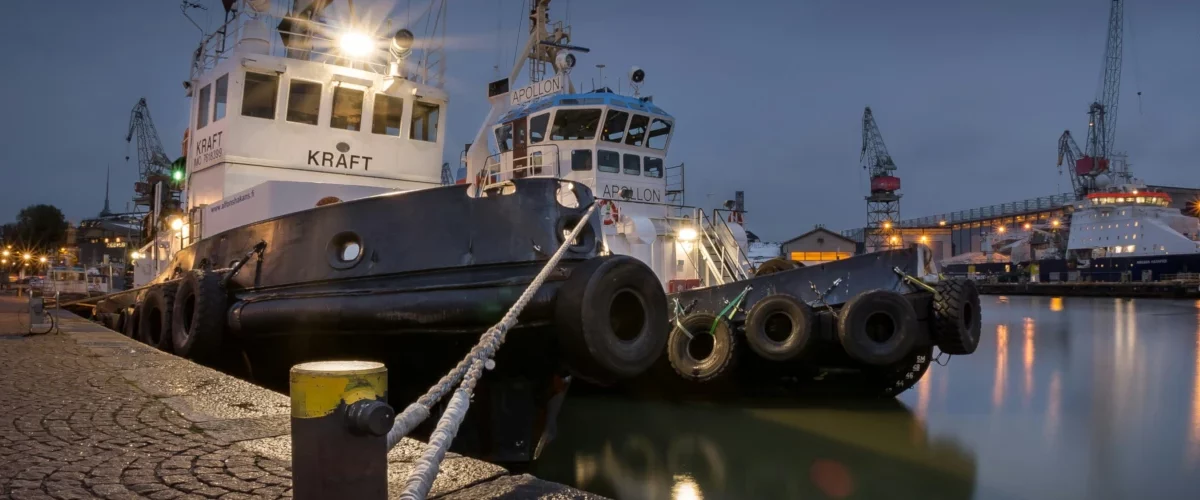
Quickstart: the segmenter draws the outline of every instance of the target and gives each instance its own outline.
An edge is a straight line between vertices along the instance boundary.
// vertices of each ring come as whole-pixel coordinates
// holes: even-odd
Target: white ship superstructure
[[[1085,200],[1078,202],[1071,218],[1071,228],[1067,249],[1081,258],[1132,257],[1193,254],[1200,253],[1200,219],[1182,214],[1179,209],[1169,207],[1170,197],[1165,193],[1150,190],[1142,183],[1123,185],[1111,190],[1094,192],[1087,195]]]

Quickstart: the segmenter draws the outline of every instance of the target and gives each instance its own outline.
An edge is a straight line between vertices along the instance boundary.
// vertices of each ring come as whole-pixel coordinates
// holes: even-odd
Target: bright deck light
[[[182,218],[177,217],[170,220],[170,226],[172,230],[178,231],[182,229],[184,224]]]
[[[697,232],[694,228],[687,227],[681,228],[678,232],[678,238],[682,241],[692,241],[696,240],[698,236]]]
[[[374,50],[374,43],[370,37],[363,33],[359,32],[350,31],[341,35],[339,42],[340,47],[343,53],[351,57],[360,58],[368,55]]]

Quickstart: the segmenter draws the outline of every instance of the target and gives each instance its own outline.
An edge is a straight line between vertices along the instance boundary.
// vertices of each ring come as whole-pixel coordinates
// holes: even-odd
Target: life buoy
[[[618,205],[614,201],[605,199],[600,201],[601,216],[603,225],[613,225],[620,221],[620,211]]]

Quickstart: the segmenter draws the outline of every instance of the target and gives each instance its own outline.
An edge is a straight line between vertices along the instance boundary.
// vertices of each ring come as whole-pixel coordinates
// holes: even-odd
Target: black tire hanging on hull
[[[933,346],[928,345],[917,347],[893,365],[877,369],[871,373],[869,380],[871,385],[868,389],[869,393],[879,397],[894,397],[916,385],[926,373],[932,361]]]
[[[142,312],[138,328],[141,341],[166,352],[171,352],[172,348],[171,331],[172,320],[171,316],[176,288],[175,284],[162,284],[150,289],[142,305]]]
[[[668,361],[675,372],[685,379],[694,382],[709,382],[730,373],[735,358],[736,340],[729,322],[713,313],[697,311],[688,314],[679,320],[679,324],[672,329],[667,344]]]
[[[140,340],[140,335],[138,330],[142,308],[140,303],[128,309],[128,313],[123,326],[122,332],[125,336],[136,340]]]
[[[935,288],[933,337],[939,349],[949,354],[958,355],[971,354],[977,349],[981,334],[981,317],[979,293],[973,280],[959,278],[940,281]]]
[[[227,293],[221,285],[222,275],[208,271],[196,270],[185,274],[175,295],[170,333],[173,350],[179,356],[196,360],[207,359],[219,351],[224,333],[227,310]]]
[[[757,277],[800,268],[802,265],[796,262],[782,258],[773,258],[761,264],[755,269],[754,276]]]
[[[784,294],[777,294],[768,296],[754,304],[748,312],[745,327],[746,340],[752,350],[761,357],[768,360],[780,362],[796,358],[805,352],[812,334],[814,314],[810,306],[790,295]],[[781,340],[774,339],[782,336]]]
[[[916,313],[910,302],[901,294],[885,290],[871,290],[855,296],[844,305],[839,315],[838,326],[838,336],[843,348],[852,358],[869,365],[882,366],[896,363],[911,351],[916,341],[917,329]]]
[[[629,256],[615,255],[593,258],[577,266],[558,291],[555,300],[555,323],[559,331],[559,342],[569,370],[580,378],[599,385],[607,385],[639,375],[645,371],[661,356],[667,337],[668,322],[665,293],[656,275],[641,261]]]

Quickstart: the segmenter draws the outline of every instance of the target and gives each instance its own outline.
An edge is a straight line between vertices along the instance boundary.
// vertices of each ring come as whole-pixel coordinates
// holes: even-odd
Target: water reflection
[[[976,465],[970,452],[946,438],[930,438],[906,406],[897,401],[773,406],[670,404],[594,396],[567,401],[560,422],[562,433],[545,451],[530,471],[539,477],[567,482],[584,489],[618,499],[676,500],[693,499],[880,498],[972,498]]]
[[[1100,498],[1200,498],[1200,301],[1092,298],[983,297],[984,339],[974,356],[955,356],[947,366],[935,365],[914,388],[882,406],[815,405],[783,407],[684,405],[594,397],[569,398],[560,421],[560,436],[533,467],[536,475],[620,499],[935,498]],[[1008,394],[1010,378],[1022,401],[1017,405]]]

